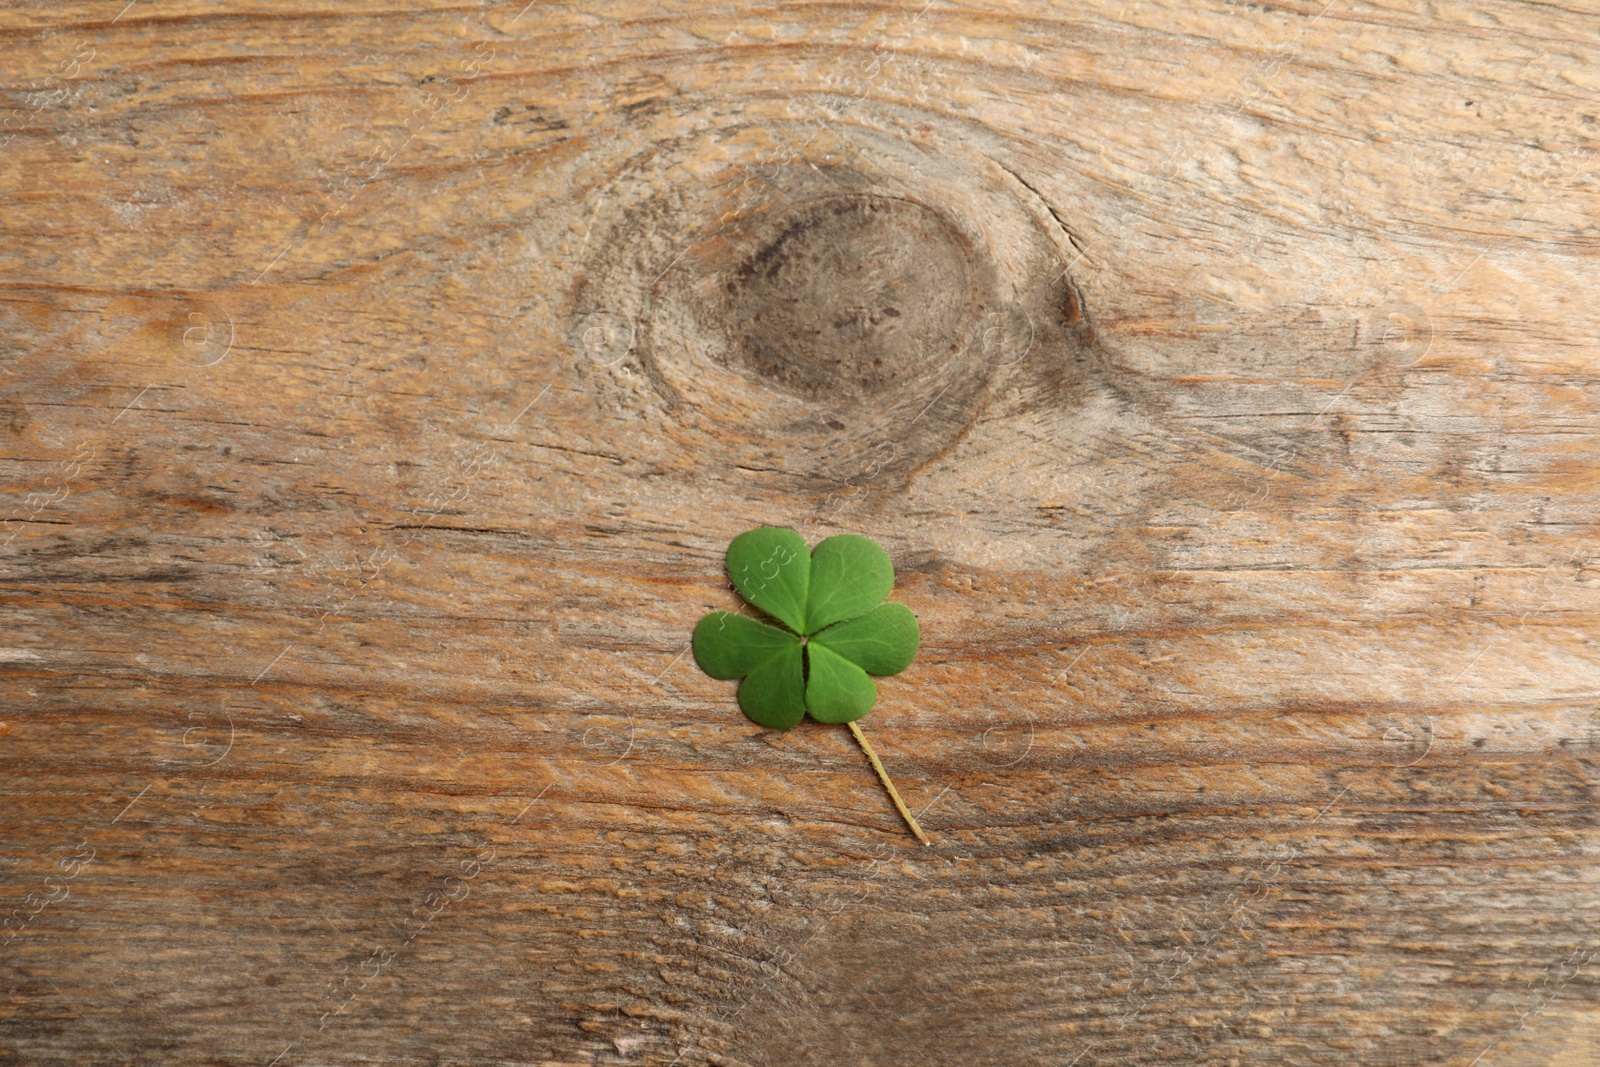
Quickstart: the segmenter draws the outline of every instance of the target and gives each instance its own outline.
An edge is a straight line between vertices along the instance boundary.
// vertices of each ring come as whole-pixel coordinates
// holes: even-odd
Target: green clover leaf
[[[847,723],[910,828],[925,845],[929,843],[856,722],[870,712],[878,696],[872,676],[891,676],[907,668],[918,650],[921,635],[914,614],[903,605],[885,601],[895,580],[892,564],[882,547],[868,537],[850,534],[828,537],[811,550],[798,532],[780,527],[758,527],[735,537],[726,556],[729,576],[741,596],[774,622],[723,611],[706,614],[694,628],[691,649],[704,673],[721,680],[741,679],[736,699],[747,717],[761,725],[781,729],[793,728],[807,714],[821,723]]]
[[[810,550],[801,535],[787,528],[760,527],[736,536],[727,552],[728,575],[743,598],[781,625],[774,625],[730,612],[714,612],[702,618],[694,630],[692,646],[696,661],[709,676],[724,680],[742,678],[737,700],[747,717],[764,726],[788,730],[807,714],[823,723],[849,723],[870,712],[878,694],[870,676],[888,676],[904,671],[916,654],[921,636],[914,615],[903,605],[883,602],[893,587],[893,566],[885,551],[872,538],[851,534],[829,537]]]

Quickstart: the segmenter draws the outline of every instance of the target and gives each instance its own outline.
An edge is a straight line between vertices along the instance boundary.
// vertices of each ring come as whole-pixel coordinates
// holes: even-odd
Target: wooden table
[[[1600,1056],[1598,435],[1600,8],[1522,3],[791,4],[782,6],[73,1],[6,8],[0,260],[1,608],[0,1064],[1404,1065],[1590,1067]],[[698,617],[738,603],[721,567],[728,540],[756,524],[871,535],[888,548],[924,646],[863,725],[934,842],[913,841],[843,727],[758,728],[686,653]]]

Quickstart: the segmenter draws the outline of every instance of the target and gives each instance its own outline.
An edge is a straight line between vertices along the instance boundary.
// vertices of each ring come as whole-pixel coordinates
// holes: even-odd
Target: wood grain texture
[[[1600,8],[1518,2],[803,4],[763,5],[68,2],[5,9],[0,228],[0,711],[5,800],[0,819],[0,1064],[1398,1065],[1587,1067],[1600,1059],[1596,789],[1600,782],[1600,303]],[[913,841],[843,728],[760,729],[684,653],[698,617],[737,604],[720,567],[730,537],[759,523],[868,534],[888,547],[924,646],[863,725],[935,844]]]

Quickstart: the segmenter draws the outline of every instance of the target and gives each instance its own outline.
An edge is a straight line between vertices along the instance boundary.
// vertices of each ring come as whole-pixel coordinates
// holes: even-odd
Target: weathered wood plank
[[[777,6],[265,4],[255,10],[144,0],[6,10],[0,129],[0,721],[6,800],[0,820],[0,1063],[1291,1064],[1592,1065],[1600,1051],[1595,930],[1600,481],[1597,444],[1599,12],[1528,3]],[[915,845],[842,729],[761,730],[684,653],[695,620],[736,602],[719,569],[728,539],[756,523],[867,533],[888,547],[925,643],[865,726],[935,845]]]

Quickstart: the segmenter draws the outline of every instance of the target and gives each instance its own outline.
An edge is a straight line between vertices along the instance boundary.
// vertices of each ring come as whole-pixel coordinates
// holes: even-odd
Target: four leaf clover
[[[883,601],[893,587],[893,567],[883,548],[870,538],[849,534],[826,538],[811,551],[798,533],[787,528],[759,527],[735,537],[727,552],[727,569],[737,591],[774,622],[728,612],[708,613],[694,628],[692,647],[696,661],[706,673],[720,680],[742,679],[737,700],[747,717],[764,726],[788,730],[808,713],[819,722],[847,724],[912,832],[926,845],[930,844],[856,721],[871,711],[878,693],[870,675],[887,676],[905,670],[917,652],[921,635],[914,615],[904,605]]]
[[[739,706],[750,719],[764,726],[788,730],[807,714],[823,723],[850,723],[868,714],[878,695],[871,677],[897,674],[909,665],[919,646],[920,634],[914,614],[902,604],[884,602],[894,583],[893,567],[884,549],[868,537],[851,534],[828,537],[811,550],[798,532],[780,527],[760,527],[738,535],[727,549],[727,568],[733,584],[744,599],[767,614],[777,625],[730,612],[714,612],[699,620],[691,642],[696,661],[707,674],[721,680],[743,679],[738,690]]]

